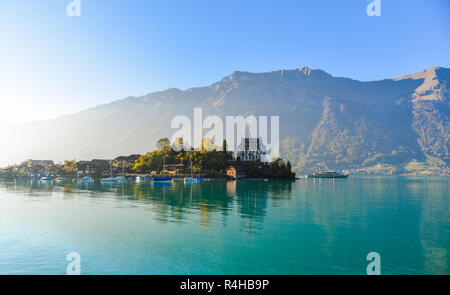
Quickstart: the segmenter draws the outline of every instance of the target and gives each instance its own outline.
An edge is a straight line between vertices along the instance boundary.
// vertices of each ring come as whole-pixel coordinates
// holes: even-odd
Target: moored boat
[[[155,183],[160,183],[171,184],[172,182],[172,178],[170,177],[153,177],[152,182]]]
[[[191,177],[184,177],[184,182],[187,183],[198,183],[203,182],[203,178],[197,177],[193,177],[193,168],[192,159],[190,163],[191,165]]]
[[[172,178],[170,177],[166,177],[165,174],[166,170],[165,159],[165,155],[163,155],[163,177],[153,177],[152,181],[154,185],[155,184],[172,184]]]
[[[185,177],[184,180],[185,183],[198,183],[203,182],[203,178],[187,177]]]
[[[110,177],[102,178],[101,181],[103,183],[112,183],[123,182],[122,177],[114,177],[113,174],[112,165],[112,161],[110,161],[110,172],[111,176]]]
[[[92,178],[88,176],[86,176],[82,178],[81,177],[80,182],[86,182],[84,183],[88,182],[92,182]]]
[[[119,181],[115,178],[117,177],[109,177],[101,179],[101,182],[112,183],[116,183]]]
[[[127,179],[123,176],[119,176],[121,177],[115,177],[116,181],[119,182],[125,182],[126,180]]]

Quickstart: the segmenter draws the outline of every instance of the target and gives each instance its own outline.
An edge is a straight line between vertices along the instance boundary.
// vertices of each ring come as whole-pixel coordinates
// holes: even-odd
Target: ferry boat
[[[317,172],[310,175],[307,175],[307,178],[347,178],[348,176],[348,174],[344,174],[334,171],[327,171],[323,172]]]

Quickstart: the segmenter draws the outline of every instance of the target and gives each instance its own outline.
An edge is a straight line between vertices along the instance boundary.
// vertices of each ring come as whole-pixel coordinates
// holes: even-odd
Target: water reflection
[[[293,181],[223,181],[215,180],[197,184],[186,184],[181,181],[176,181],[171,185],[152,185],[147,182],[142,183],[126,182],[115,184],[96,182],[57,182],[23,181],[7,182],[3,184],[8,190],[31,196],[50,196],[54,193],[61,192],[64,196],[73,197],[78,194],[89,193],[89,196],[94,198],[105,197],[112,195],[120,199],[139,202],[152,205],[151,210],[157,213],[158,219],[163,222],[182,222],[187,215],[198,214],[200,218],[200,224],[206,226],[210,224],[211,215],[218,211],[224,217],[223,221],[226,225],[226,218],[230,210],[235,210],[243,218],[262,223],[267,210],[268,201],[272,200],[272,206],[280,206],[282,201],[291,199]]]
[[[139,208],[136,212],[143,212],[144,219],[130,217],[128,228],[153,236],[146,222],[155,221],[159,227],[165,225],[158,243],[164,244],[164,249],[179,245],[178,236],[186,235],[184,242],[191,245],[193,250],[204,246],[204,250],[237,261],[220,267],[233,267],[246,261],[245,270],[256,262],[249,261],[255,248],[257,257],[266,257],[258,270],[265,269],[270,273],[364,273],[367,253],[374,250],[382,254],[384,273],[449,274],[450,225],[448,206],[448,177],[355,177],[344,180],[258,181],[206,181],[200,184],[188,184],[175,180],[171,186],[154,186],[148,182],[137,183],[129,182],[114,184],[91,183],[22,181],[0,183],[0,189],[5,189],[26,200],[49,200],[60,197],[88,203],[102,202],[114,207]],[[217,254],[217,249],[207,248],[209,243],[220,246],[222,253]],[[169,228],[177,232],[176,239],[171,240]],[[195,239],[189,241],[191,234]],[[239,258],[234,256],[243,253]]]
[[[416,192],[422,196],[421,201],[421,215],[419,227],[419,232],[422,248],[423,246],[424,257],[423,262],[426,273],[433,274],[446,274],[450,273],[450,269],[449,265],[450,261],[450,236],[448,200],[443,203],[440,196],[448,195],[448,182],[444,185],[437,185],[433,181],[429,181],[424,184],[423,190]]]

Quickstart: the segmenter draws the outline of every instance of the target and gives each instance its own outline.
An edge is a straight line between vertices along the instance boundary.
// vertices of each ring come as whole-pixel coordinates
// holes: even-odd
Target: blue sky
[[[256,72],[296,68],[306,65],[312,68],[320,68],[333,75],[365,80],[396,77],[434,66],[450,67],[450,2],[446,0],[381,0],[381,17],[369,17],[366,13],[367,0],[262,1],[244,0],[137,1],[113,0],[81,0],[81,17],[69,17],[66,13],[67,0],[32,1],[26,0],[0,0],[0,125],[50,118],[129,96],[136,96],[173,87],[185,88],[208,85],[237,70]]]

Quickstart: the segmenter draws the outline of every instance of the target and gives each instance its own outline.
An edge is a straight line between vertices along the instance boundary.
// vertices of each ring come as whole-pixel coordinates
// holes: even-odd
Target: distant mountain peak
[[[306,75],[310,76],[311,74],[312,69],[306,66],[305,65],[304,67],[297,69],[302,72]]]
[[[437,66],[429,68],[428,68],[416,73],[405,75],[392,79],[396,81],[406,79],[433,79],[437,77],[438,77],[440,72],[449,72],[450,69]]]
[[[332,77],[330,74],[320,69],[312,69],[308,66],[304,66],[299,68],[293,69],[284,69],[272,71],[264,72],[233,71],[231,74],[225,77],[218,83],[223,82],[232,82],[237,81],[237,82],[254,79],[262,79],[275,78],[282,77],[288,79],[300,79],[304,77],[315,77],[319,78]]]

